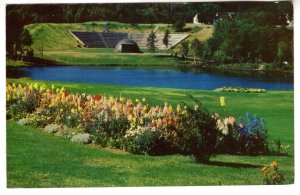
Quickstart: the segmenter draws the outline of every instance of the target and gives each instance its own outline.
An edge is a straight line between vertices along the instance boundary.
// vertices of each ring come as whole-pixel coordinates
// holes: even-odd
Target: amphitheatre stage
[[[149,35],[149,33],[132,33],[110,32],[97,32],[77,31],[70,31],[70,32],[77,40],[80,43],[86,47],[91,48],[115,48],[118,42],[124,39],[130,39],[137,43],[139,47],[143,49],[147,48],[147,39]],[[157,34],[157,42],[155,43],[157,48],[160,49],[169,49],[175,46],[189,36],[189,34],[170,34],[169,43],[168,47],[165,46],[162,41],[164,36],[163,34]]]

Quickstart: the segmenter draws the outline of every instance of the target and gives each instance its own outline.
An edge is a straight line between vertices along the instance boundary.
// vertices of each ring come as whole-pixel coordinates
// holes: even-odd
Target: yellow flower
[[[130,114],[131,115],[127,115],[129,116],[127,117],[129,121],[132,121],[133,116]]]
[[[34,89],[38,89],[38,84],[36,82],[33,87]]]
[[[143,110],[145,112],[149,111],[148,110],[148,105],[144,105]]]
[[[226,97],[222,96],[220,98],[220,103],[221,107],[225,107],[226,106],[225,102],[225,98]]]
[[[61,114],[63,111],[63,109],[60,109]]]
[[[180,104],[177,104],[177,109],[176,109],[179,114],[181,112],[181,108]]]
[[[60,89],[60,93],[64,93],[62,92],[66,89],[63,87]]]
[[[173,109],[171,105],[169,105],[168,110],[169,113],[172,113],[173,111]]]
[[[71,112],[74,113],[75,113],[75,111],[72,107]]]
[[[142,117],[140,120],[140,124],[143,125],[144,123],[144,121]]]
[[[114,97],[110,96],[109,101],[112,105],[115,101]]]

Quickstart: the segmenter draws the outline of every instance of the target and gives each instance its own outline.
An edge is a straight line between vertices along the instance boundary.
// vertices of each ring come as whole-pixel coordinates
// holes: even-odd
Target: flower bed
[[[216,91],[229,92],[233,92],[248,93],[265,93],[266,91],[265,89],[255,88],[247,88],[231,87],[224,87],[220,88],[217,88]]]
[[[195,106],[191,107],[187,105],[183,106],[178,104],[175,109],[166,101],[163,106],[149,106],[144,98],[141,100],[126,99],[122,97],[109,97],[101,95],[75,94],[70,93],[64,88],[57,88],[52,85],[51,90],[44,85],[30,84],[23,85],[14,83],[7,83],[6,88],[6,109],[8,119],[21,120],[20,124],[28,124],[40,128],[46,128],[48,132],[63,136],[74,141],[82,143],[88,143],[92,142],[104,147],[108,146],[125,150],[137,154],[147,154],[154,155],[178,153],[184,154],[193,155],[198,162],[207,162],[215,152],[224,153],[247,154],[261,154],[267,151],[264,147],[250,147],[253,142],[255,146],[259,143],[267,147],[265,128],[260,119],[256,117],[249,119],[248,114],[243,122],[241,119],[239,125],[236,126],[234,117],[222,119],[216,114],[212,115],[203,107],[201,103],[194,99],[196,104]],[[228,145],[234,144],[234,149],[227,151]],[[225,106],[225,98],[223,97],[223,106]],[[51,127],[55,126],[55,131]]]

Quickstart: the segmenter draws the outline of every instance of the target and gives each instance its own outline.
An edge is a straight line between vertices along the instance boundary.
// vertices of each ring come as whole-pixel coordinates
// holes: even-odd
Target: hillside
[[[104,28],[105,24],[109,24],[109,29],[114,32],[118,32],[141,33],[150,32],[153,27],[151,24],[137,24],[135,25],[126,23],[110,22],[102,21],[100,22],[71,23],[63,23],[59,24],[53,23],[39,23],[27,25],[26,27],[31,35],[33,40],[32,48],[35,50],[41,50],[42,46],[45,51],[50,50],[62,50],[69,49],[77,47],[77,43],[75,39],[70,35],[69,31],[75,30],[80,31],[97,31],[102,32]],[[192,40],[193,38],[197,38],[203,41],[207,40],[212,35],[213,31],[213,26],[209,25],[201,25],[187,24],[181,33],[186,33],[192,35],[187,39]],[[172,28],[170,24],[153,24],[156,28],[158,25],[157,33],[163,34],[165,30],[169,27],[171,33],[175,33],[174,29]]]

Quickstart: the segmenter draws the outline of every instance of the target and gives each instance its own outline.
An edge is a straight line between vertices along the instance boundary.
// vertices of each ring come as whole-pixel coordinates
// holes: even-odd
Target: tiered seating
[[[100,36],[103,40],[106,46],[106,47],[110,48],[114,48],[117,44],[120,41],[124,39],[127,39],[128,38],[128,34],[126,33],[109,32],[108,32],[103,32],[99,33]]]
[[[148,33],[135,33],[133,34],[129,34],[128,38],[131,39],[137,43],[140,48],[147,48],[147,39],[149,35]]]
[[[105,44],[99,35],[99,33],[95,32],[88,32],[72,31],[71,33],[85,45],[90,48],[104,48],[106,47]]]
[[[167,48],[163,43],[164,34],[156,34],[156,40],[157,38],[156,47],[159,49],[168,49],[176,45],[190,35],[187,34],[170,34],[169,42],[169,46]],[[149,33],[135,33],[129,35],[129,38],[136,42],[140,48],[147,48],[147,39],[149,35]]]
[[[71,34],[80,41],[88,47],[91,48],[114,48],[117,44],[120,41],[127,38],[131,39],[137,43],[140,48],[147,48],[147,39],[149,35],[149,33],[131,33],[133,34],[114,32],[88,32],[72,31]],[[179,43],[187,37],[190,35],[186,34],[170,34],[169,43],[169,44],[168,48],[164,45],[162,40],[163,40],[164,35],[162,34],[156,34],[157,38],[156,47],[159,49],[168,49]]]
[[[170,48],[177,45],[179,43],[189,36],[189,34],[170,34],[169,44],[169,48]]]

